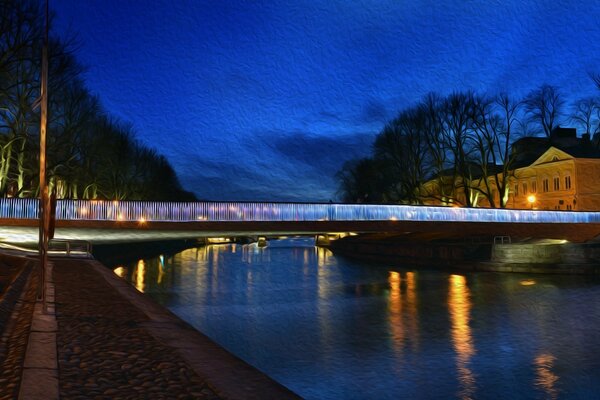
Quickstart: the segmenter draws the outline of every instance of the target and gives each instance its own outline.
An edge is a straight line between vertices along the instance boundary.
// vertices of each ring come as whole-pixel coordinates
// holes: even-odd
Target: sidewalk
[[[3,257],[0,261],[0,268],[5,268],[18,276],[12,275],[15,280],[9,279],[0,296],[0,399],[14,399],[18,397],[20,383],[32,317],[36,300],[36,292],[38,277],[33,271],[34,264],[25,258]]]
[[[52,263],[55,298],[53,299],[52,279],[48,290],[50,315],[43,314],[39,303],[34,312],[22,379],[20,398],[27,399],[87,399],[91,398],[134,399],[144,398],[161,399],[277,399],[298,398],[297,396],[262,373],[235,357],[165,309],[152,301],[96,261],[80,259],[53,259]],[[51,312],[55,309],[55,319]]]

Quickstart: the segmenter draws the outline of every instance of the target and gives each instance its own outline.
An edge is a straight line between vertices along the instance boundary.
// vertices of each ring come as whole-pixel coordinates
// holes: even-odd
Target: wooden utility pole
[[[42,52],[41,79],[40,112],[41,110],[40,125],[40,150],[39,159],[40,163],[39,180],[39,185],[40,203],[39,209],[40,225],[39,252],[40,262],[41,280],[39,296],[43,302],[43,312],[46,312],[46,302],[45,289],[48,259],[49,223],[49,199],[48,188],[46,178],[46,139],[48,104],[48,35],[49,27],[48,6],[49,0],[46,0],[45,19],[45,30],[43,47]]]

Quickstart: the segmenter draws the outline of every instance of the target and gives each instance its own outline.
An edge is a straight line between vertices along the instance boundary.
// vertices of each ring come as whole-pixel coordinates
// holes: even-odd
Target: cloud
[[[384,103],[376,99],[370,99],[364,104],[361,116],[361,121],[367,123],[386,123],[389,118],[389,113]]]
[[[349,159],[363,156],[370,151],[373,138],[373,134],[358,133],[348,135],[334,136],[319,136],[305,132],[293,132],[274,136],[272,140],[271,145],[279,154],[287,160],[291,160],[321,170],[324,168],[336,168]]]
[[[208,158],[197,154],[184,157],[185,163],[181,165],[181,180],[185,187],[195,192],[200,198],[214,200],[283,201],[327,201],[334,198],[337,190],[335,175],[345,161],[354,158],[363,157],[369,153],[373,136],[369,134],[357,133],[348,135],[325,137],[305,132],[261,131],[248,136],[243,146],[229,148],[229,157]]]

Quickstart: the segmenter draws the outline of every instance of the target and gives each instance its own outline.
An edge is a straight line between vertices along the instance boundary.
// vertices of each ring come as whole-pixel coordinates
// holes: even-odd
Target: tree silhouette
[[[526,110],[532,121],[542,129],[542,133],[549,138],[553,129],[560,124],[563,114],[563,110],[564,102],[557,88],[548,84],[544,84],[537,89],[530,92],[526,97],[524,102]]]
[[[59,198],[116,199],[194,200],[195,196],[183,190],[173,169],[165,158],[138,142],[131,127],[113,119],[101,108],[99,100],[90,94],[81,77],[83,69],[72,54],[70,42],[51,37],[49,48],[49,124],[47,169],[50,186],[56,190]],[[0,196],[38,196],[39,115],[35,108],[40,89],[40,67],[41,41],[44,24],[43,9],[37,0],[1,0],[0,5]]]

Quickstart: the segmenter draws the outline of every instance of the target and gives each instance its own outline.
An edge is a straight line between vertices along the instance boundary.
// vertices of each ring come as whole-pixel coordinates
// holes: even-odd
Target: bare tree
[[[547,137],[550,137],[552,130],[560,124],[563,113],[564,101],[557,88],[548,84],[544,84],[537,89],[530,92],[526,97],[524,102],[526,111],[530,118],[541,128],[541,132]]]
[[[600,103],[597,97],[587,97],[589,98],[580,99],[574,103],[570,119],[584,131],[582,132],[595,136],[600,130]]]
[[[26,175],[34,172],[28,170],[26,155],[29,151],[30,139],[37,125],[37,117],[32,106],[39,93],[39,56],[41,51],[39,40],[42,30],[41,18],[42,12],[38,2],[26,0],[8,0],[0,3],[0,157],[0,194],[5,195],[12,190],[18,195],[26,195],[25,184],[28,180]]]
[[[599,90],[600,88],[600,73],[589,73],[590,77],[593,81]]]
[[[352,160],[345,163],[343,167],[336,175],[341,184],[338,193],[344,202],[372,203],[382,202],[383,199],[382,194],[381,177],[384,170],[378,161],[372,158],[365,158],[357,160]]]
[[[450,95],[443,100],[440,111],[441,113],[442,140],[451,156],[452,167],[456,189],[463,194],[459,197],[466,207],[471,207],[477,203],[476,195],[479,195],[472,190],[472,182],[475,174],[480,173],[473,170],[473,149],[471,141],[469,140],[472,135],[474,122],[473,117],[477,103],[476,95],[472,92],[458,92]]]
[[[511,157],[511,144],[523,133],[518,131],[519,119],[522,103],[511,99],[507,94],[500,94],[494,99],[482,99],[478,104],[474,118],[474,128],[476,133],[474,139],[479,156],[478,161],[481,168],[481,180],[478,185],[474,185],[488,200],[491,207],[496,207],[496,200],[499,208],[505,208],[508,200],[510,178],[513,173],[513,157]],[[498,198],[494,195],[497,190]]]
[[[191,194],[182,190],[172,168],[165,159],[135,140],[133,132],[122,124],[113,121],[100,109],[98,100],[89,93],[81,78],[82,68],[73,55],[74,42],[50,36],[49,61],[49,96],[48,175],[51,185],[61,186],[61,195],[72,198],[84,198],[137,199],[153,197],[163,199],[190,199]],[[37,175],[39,166],[38,113],[34,110],[39,91],[41,40],[44,29],[44,10],[39,0],[0,0],[0,196],[36,196],[39,189]],[[173,180],[158,185],[157,179]]]
[[[390,173],[386,174],[385,183],[386,188],[385,193],[389,200],[412,204],[420,202],[420,197],[418,193],[418,189],[425,176],[425,161],[427,157],[427,149],[424,130],[425,126],[424,120],[425,116],[420,108],[412,108],[400,113],[398,117],[389,123],[377,137],[374,146],[374,156],[390,169]]]
[[[451,166],[451,155],[447,147],[448,143],[444,139],[444,134],[442,112],[443,99],[435,93],[430,93],[422,100],[418,106],[424,122],[423,132],[425,136],[425,143],[427,151],[427,156],[425,160],[425,169],[426,173],[424,181],[429,181],[429,188],[422,184],[419,195],[422,200],[436,200],[443,204],[454,203],[458,201],[456,194],[456,176],[455,171]],[[450,172],[451,176],[447,176]]]
[[[84,166],[85,159],[93,156],[94,147],[90,146],[89,139],[92,129],[92,124],[96,123],[101,112],[98,99],[90,95],[88,91],[79,80],[74,78],[70,85],[59,89],[55,94],[56,101],[52,103],[53,107],[52,122],[51,126],[53,134],[49,137],[48,146],[50,156],[48,160],[48,169],[52,186],[61,183],[59,198],[95,198],[90,195],[90,191],[84,192],[89,183],[85,183],[91,178],[86,175],[87,170]]]

